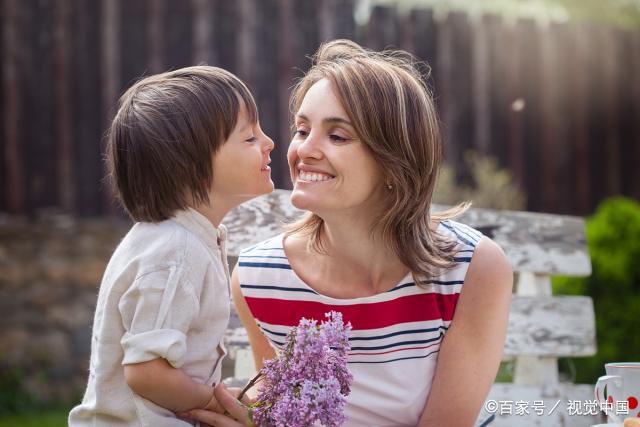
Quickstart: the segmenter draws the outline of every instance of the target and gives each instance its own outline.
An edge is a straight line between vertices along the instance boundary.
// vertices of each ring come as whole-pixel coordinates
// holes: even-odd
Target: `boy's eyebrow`
[[[353,127],[352,123],[342,117],[332,116],[333,117],[329,117],[322,119],[323,123],[327,123],[331,124],[336,123],[341,124],[345,124],[349,126]],[[295,116],[306,121],[309,121],[308,117],[302,113],[299,113]]]

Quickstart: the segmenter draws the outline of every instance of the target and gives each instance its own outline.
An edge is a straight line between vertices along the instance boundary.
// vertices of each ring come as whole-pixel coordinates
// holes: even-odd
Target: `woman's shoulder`
[[[243,258],[258,257],[263,258],[268,256],[272,256],[275,254],[279,256],[284,256],[283,239],[283,234],[279,234],[248,247],[241,250],[239,254],[239,258]]]
[[[511,272],[510,262],[501,247],[494,241],[478,230],[466,224],[448,219],[441,222],[441,226],[439,230],[453,238],[458,242],[458,253],[455,259],[457,261],[464,261],[468,264],[469,272],[474,272],[473,276],[478,275],[492,277],[510,276]]]
[[[475,249],[484,236],[480,231],[466,224],[449,219],[440,221],[437,231],[439,234],[449,238],[457,242],[462,249]]]

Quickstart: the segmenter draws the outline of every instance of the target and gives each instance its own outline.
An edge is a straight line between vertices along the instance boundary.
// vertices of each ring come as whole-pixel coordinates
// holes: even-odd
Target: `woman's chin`
[[[293,206],[299,209],[304,210],[311,210],[314,204],[312,198],[303,191],[293,188],[290,199]]]

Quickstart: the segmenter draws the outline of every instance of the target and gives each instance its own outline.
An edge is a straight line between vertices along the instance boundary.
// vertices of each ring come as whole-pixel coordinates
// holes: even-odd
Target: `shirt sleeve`
[[[165,269],[155,271],[139,276],[119,301],[119,308],[125,332],[121,340],[124,356],[122,364],[131,364],[144,362],[160,358],[166,359],[174,368],[182,367],[187,349],[187,333],[194,318],[198,315],[199,307],[198,299],[192,286],[182,275],[180,267],[173,266]]]

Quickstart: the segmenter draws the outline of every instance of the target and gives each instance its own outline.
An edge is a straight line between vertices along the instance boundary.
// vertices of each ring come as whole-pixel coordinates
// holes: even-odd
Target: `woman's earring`
[[[393,188],[391,184],[387,182],[386,185],[387,189],[391,190]]]

